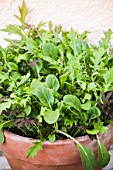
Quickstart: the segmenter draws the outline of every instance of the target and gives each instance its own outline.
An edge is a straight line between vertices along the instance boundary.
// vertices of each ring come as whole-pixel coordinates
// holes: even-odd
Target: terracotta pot
[[[13,170],[76,170],[83,170],[82,166],[79,152],[78,152],[76,144],[71,140],[69,139],[63,140],[59,140],[53,143],[51,143],[47,141],[43,143],[43,150],[39,151],[37,155],[33,158],[26,158],[27,148],[32,146],[32,142],[37,141],[35,140],[30,138],[22,137],[18,135],[12,133],[5,130],[4,132],[5,136],[5,141],[3,145],[2,144],[2,149],[12,169]],[[102,135],[100,133],[100,140],[103,142],[108,150],[110,146],[113,142],[113,125],[108,125],[109,130],[108,132]],[[86,146],[90,148],[95,152],[95,153],[97,157],[97,142],[95,139],[91,140],[87,135],[85,136],[76,138],[79,142]],[[100,170],[96,166],[95,170]]]

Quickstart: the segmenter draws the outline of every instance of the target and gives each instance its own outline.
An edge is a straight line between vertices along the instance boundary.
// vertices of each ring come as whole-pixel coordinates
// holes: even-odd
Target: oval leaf
[[[79,143],[77,143],[78,150],[79,150],[82,162],[83,166],[85,170],[94,170],[95,168],[96,160],[95,155],[91,149],[87,148],[87,147],[82,145]]]
[[[88,116],[90,117],[90,121],[92,119],[94,119],[100,116],[101,113],[98,107],[94,106],[95,107],[91,107],[88,111]]]
[[[110,155],[106,148],[103,144],[103,142],[102,144],[98,138],[98,163],[99,167],[103,168],[104,167],[109,163],[110,159]]]
[[[56,121],[57,123],[57,121],[59,117],[59,109],[57,109],[54,111],[53,111],[49,109],[45,111],[44,116],[44,120],[49,124],[54,124]]]
[[[46,79],[46,83],[49,88],[55,90],[56,92],[59,88],[59,82],[56,76],[51,74],[47,76]]]
[[[65,103],[74,108],[78,111],[82,110],[81,109],[81,102],[80,101],[76,96],[72,95],[65,95],[63,99],[64,103]]]
[[[51,105],[52,106],[54,102],[54,98],[52,93],[51,90],[42,86],[37,86],[37,90],[35,87],[35,91],[36,93],[35,94],[43,105],[44,106],[50,107],[51,109]]]

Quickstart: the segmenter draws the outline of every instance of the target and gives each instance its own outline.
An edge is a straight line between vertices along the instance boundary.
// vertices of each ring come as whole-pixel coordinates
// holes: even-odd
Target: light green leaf
[[[41,56],[42,59],[48,62],[52,65],[58,65],[58,62],[56,61],[52,58],[48,56]]]
[[[42,46],[42,51],[44,55],[44,56],[48,56],[54,59],[55,61],[57,59],[58,53],[57,47],[53,44],[49,43],[47,43]]]
[[[3,130],[0,130],[0,144],[3,144],[4,140],[4,135]]]
[[[77,146],[80,153],[81,158],[83,166],[85,170],[94,170],[95,169],[96,161],[95,155],[91,149],[87,148],[87,147],[82,145],[79,143],[78,142]]]
[[[92,91],[95,87],[96,89],[96,84],[93,82],[88,84],[88,89],[87,87],[88,91]]]
[[[100,143],[102,142],[98,139],[98,166],[102,168],[103,168],[109,163],[110,159],[110,155],[106,148],[103,144],[104,143]]]
[[[24,35],[20,27],[16,25],[13,25],[9,24],[6,28],[1,30],[1,31],[8,32],[10,34],[16,34],[22,37],[24,37]]]
[[[55,134],[49,134],[49,137],[48,135],[49,140],[51,143],[55,142],[56,139]]]
[[[78,111],[82,110],[81,109],[81,102],[80,101],[76,96],[72,95],[65,95],[63,99],[63,102],[74,108]]]
[[[94,53],[95,58],[94,61],[94,68],[97,69],[98,69],[98,66],[102,60],[102,57],[105,53],[106,51],[107,50],[101,47],[99,48],[97,49],[99,50],[95,50]]]
[[[51,109],[51,105],[52,106],[54,102],[54,98],[52,93],[51,90],[42,86],[38,86],[35,88],[35,92],[34,96],[35,94],[43,105],[44,106],[50,107]]]
[[[85,95],[83,99],[82,100],[83,104],[86,100],[91,100],[91,94],[85,93]]]
[[[39,150],[42,150],[42,142],[41,141],[39,142],[33,142],[34,146],[33,146],[29,148],[28,147],[27,158],[32,157],[33,159],[35,155],[37,155]]]
[[[22,5],[23,6],[19,7],[20,16],[19,18],[16,14],[15,17],[21,21],[22,25],[26,24],[25,23],[25,20],[28,13],[28,9],[26,5],[24,0],[23,0]]]
[[[60,114],[59,109],[54,110],[56,111],[49,110],[51,109],[47,109],[44,114],[44,120],[49,124],[55,124],[53,123],[57,122],[58,119]]]
[[[17,62],[20,62],[22,60],[28,61],[29,57],[29,54],[25,53],[23,54],[19,54],[18,59],[17,57]]]
[[[13,62],[9,62],[7,65],[10,70],[18,70],[18,66],[14,63]]]
[[[110,29],[107,30],[109,31],[105,31],[104,34],[104,39],[103,37],[99,43],[99,45],[107,49],[109,45],[111,38],[112,34],[112,30]]]
[[[51,74],[47,76],[46,79],[46,83],[49,88],[55,90],[56,92],[59,88],[59,82],[56,76]]]
[[[22,76],[22,80],[19,82],[17,82],[17,87],[21,86],[23,84],[27,81],[30,76],[30,73],[26,73],[28,74],[24,76]]]
[[[25,111],[25,112],[28,117],[31,112],[31,106],[27,106],[24,111]]]
[[[95,129],[91,130],[86,130],[87,133],[93,135],[100,133],[99,132],[99,130],[98,129]]]
[[[1,130],[5,127],[9,127],[9,126],[12,121],[10,120],[6,121],[4,121],[0,122],[0,130]]]
[[[71,72],[66,72],[66,73],[62,75],[58,78],[60,78],[61,87],[63,87],[66,80],[70,73]]]
[[[8,76],[5,74],[0,74],[0,79],[1,81],[0,82],[3,82],[8,79]]]
[[[10,76],[11,79],[13,80],[11,84],[13,83],[13,85],[19,78],[20,80],[21,76],[18,72],[14,71],[11,71]],[[15,82],[13,82],[13,81],[14,81]]]
[[[82,109],[85,110],[89,110],[91,106],[91,101],[87,101],[86,103],[82,104]]]
[[[7,109],[10,108],[11,104],[11,101],[10,100],[6,102],[0,104],[0,116],[2,112],[3,111]]]

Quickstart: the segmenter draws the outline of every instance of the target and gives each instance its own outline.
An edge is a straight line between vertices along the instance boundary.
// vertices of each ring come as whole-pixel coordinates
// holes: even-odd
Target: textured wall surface
[[[61,24],[66,28],[74,27],[75,29],[79,31],[88,30],[92,32],[89,37],[91,41],[92,42],[96,42],[101,34],[102,36],[102,31],[107,29],[109,28],[113,29],[113,0],[26,0],[27,6],[28,6],[30,11],[28,15],[28,21],[33,24],[37,24],[40,20],[48,21],[51,20],[56,24]],[[18,14],[18,7],[22,2],[22,0],[0,0],[0,26],[2,29],[6,25],[10,23],[15,24],[13,23],[18,23],[17,19],[14,16],[14,14]],[[3,44],[3,38],[6,34],[0,33],[0,40],[1,38],[0,44]]]

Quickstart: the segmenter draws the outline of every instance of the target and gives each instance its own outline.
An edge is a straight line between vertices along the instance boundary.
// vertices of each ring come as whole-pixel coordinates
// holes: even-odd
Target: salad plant
[[[105,147],[99,139],[98,133],[106,133],[108,129],[107,124],[112,123],[113,115],[113,53],[111,41],[112,32],[110,29],[104,33],[104,37],[100,39],[98,45],[92,45],[88,43],[87,36],[88,32],[86,31],[80,34],[72,28],[69,30],[64,30],[61,25],[55,26],[50,22],[46,23],[42,21],[36,26],[26,23],[26,17],[28,10],[24,1],[21,7],[19,7],[20,17],[16,16],[20,21],[22,25],[9,25],[4,29],[1,30],[9,33],[18,35],[18,39],[4,39],[10,44],[4,48],[0,47],[0,143],[4,143],[4,138],[3,129],[6,129],[14,133],[27,137],[38,139],[40,139],[40,142],[35,142],[32,148],[28,148],[28,157],[34,157],[38,150],[42,149],[42,142],[48,140],[52,142],[59,139],[71,138],[77,144],[81,157],[83,165],[86,170],[94,170],[96,164],[101,167],[106,166],[110,160],[110,156]],[[80,144],[74,137],[86,135],[87,134],[92,135],[98,140],[98,159],[97,164],[94,153],[88,148]]]

